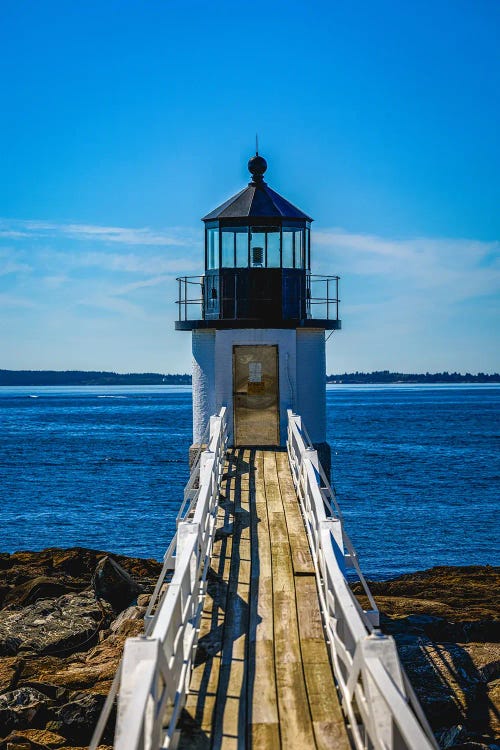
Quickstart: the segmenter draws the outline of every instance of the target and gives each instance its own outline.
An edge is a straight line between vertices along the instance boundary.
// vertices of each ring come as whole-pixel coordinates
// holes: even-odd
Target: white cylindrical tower
[[[248,161],[252,179],[245,189],[205,216],[205,274],[200,277],[179,278],[179,318],[176,329],[192,331],[193,359],[193,441],[200,443],[210,416],[218,412],[223,405],[227,406],[230,445],[284,445],[286,441],[286,415],[289,408],[301,415],[313,442],[321,451],[324,463],[326,443],[325,331],[342,327],[338,315],[338,276],[320,277],[311,274],[310,232],[312,219],[269,187],[263,177],[267,167],[266,161],[257,154]]]

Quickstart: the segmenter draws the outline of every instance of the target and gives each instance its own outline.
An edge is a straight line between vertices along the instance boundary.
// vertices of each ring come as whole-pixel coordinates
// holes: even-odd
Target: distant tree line
[[[479,373],[475,375],[470,373],[461,374],[456,372],[450,373],[447,371],[436,373],[414,374],[385,371],[376,371],[368,373],[360,372],[327,375],[327,383],[366,384],[416,383],[496,383],[500,382],[500,377],[499,373],[491,374]]]
[[[160,385],[191,385],[191,374],[129,373],[124,374],[102,371],[64,371],[0,370],[0,386],[51,386]],[[499,373],[492,374],[478,373],[477,375],[445,372],[437,373],[413,374],[392,372],[385,370],[368,373],[360,372],[327,375],[327,383],[364,384],[417,383],[500,383]]]
[[[191,375],[187,374],[130,373],[123,374],[103,371],[42,371],[20,370],[0,370],[0,386],[75,386],[106,385],[154,385],[191,384]]]

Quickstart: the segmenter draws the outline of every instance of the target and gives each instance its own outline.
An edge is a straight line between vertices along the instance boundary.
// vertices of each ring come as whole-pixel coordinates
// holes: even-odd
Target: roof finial
[[[252,176],[252,180],[250,184],[254,185],[263,182],[263,176],[267,168],[267,163],[265,159],[258,154],[258,136],[256,133],[256,152],[255,156],[251,157],[248,163],[248,168]]]

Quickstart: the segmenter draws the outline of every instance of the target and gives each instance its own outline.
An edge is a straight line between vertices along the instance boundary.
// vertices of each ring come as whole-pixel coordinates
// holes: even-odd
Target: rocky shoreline
[[[124,557],[87,549],[48,549],[41,552],[20,552],[13,554],[0,554],[1,581],[0,594],[0,750],[41,750],[87,746],[115,674],[126,637],[141,634],[146,606],[161,568],[157,561]],[[105,744],[112,745],[112,726],[104,737]],[[132,579],[121,573],[124,568]]]
[[[78,548],[64,550],[56,548],[35,552],[2,553],[0,562],[0,750],[67,750],[87,745],[113,679],[126,637],[141,634],[146,605],[162,566],[158,562]],[[498,748],[500,700],[500,661],[498,592],[499,568],[473,566],[460,568],[442,567],[370,584],[382,614],[382,629],[395,637],[404,666],[441,747],[456,750],[470,748]],[[102,740],[109,746],[112,742],[112,725]]]

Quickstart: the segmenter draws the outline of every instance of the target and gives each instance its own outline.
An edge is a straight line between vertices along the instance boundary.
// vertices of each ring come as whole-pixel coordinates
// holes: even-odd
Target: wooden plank
[[[317,745],[321,750],[333,747],[344,750],[350,747],[347,736],[344,719],[339,702],[326,643],[320,609],[314,566],[302,517],[289,467],[287,454],[280,453],[276,455],[279,482],[290,541],[295,578],[294,579],[301,655],[313,728]]]
[[[308,698],[317,747],[321,750],[334,747],[338,750],[347,750],[350,746],[347,735],[344,718],[340,707],[324,635],[315,578],[310,576],[300,576],[295,579],[296,596],[299,626],[300,645]]]
[[[276,453],[276,458],[278,478],[291,550],[294,575],[314,575],[315,571],[303,520],[289,467],[288,456],[286,452]]]
[[[271,553],[263,470],[263,451],[255,451],[252,464],[250,490],[251,548],[252,553],[250,611],[248,650],[248,680],[247,684],[248,716],[247,736],[251,747],[256,750],[280,747],[276,686],[274,660],[274,639]]]
[[[280,731],[282,746],[290,750],[307,747],[312,748],[316,747],[308,701],[300,649],[292,560],[278,478],[276,456],[266,452],[264,459],[265,488],[269,511],[269,525],[271,546],[273,589],[273,613],[275,644],[275,663]]]
[[[234,503],[234,527],[232,543],[232,553],[228,583],[228,603],[224,627],[222,653],[212,735],[213,746],[225,750],[232,750],[242,746],[242,740],[246,732],[246,680],[247,662],[246,657],[249,611],[250,576],[251,570],[250,549],[248,463],[241,448],[237,453],[237,475],[233,493]]]

